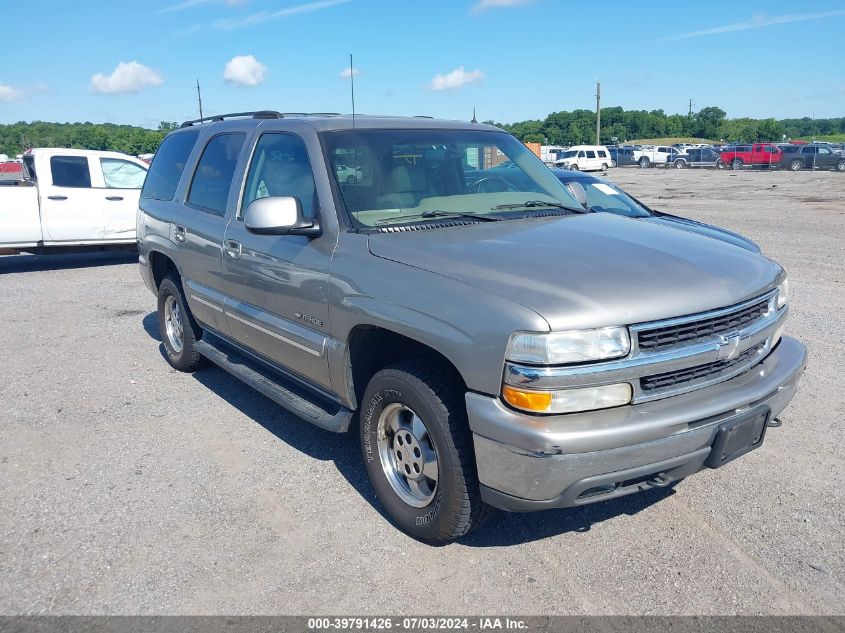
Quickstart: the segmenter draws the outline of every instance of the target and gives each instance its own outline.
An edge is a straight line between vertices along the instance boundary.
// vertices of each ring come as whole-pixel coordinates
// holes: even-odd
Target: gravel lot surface
[[[439,548],[421,544],[399,533],[383,516],[366,478],[354,437],[327,434],[290,415],[216,368],[185,376],[170,369],[160,353],[153,297],[142,284],[133,255],[0,256],[0,347],[0,613],[109,614],[445,614],[497,612],[511,614],[728,614],[845,613],[845,243],[845,175],[833,173],[754,173],[617,169],[608,176],[654,207],[723,226],[751,237],[791,272],[792,316],[786,331],[809,344],[811,357],[800,392],[761,448],[725,468],[695,475],[672,492],[655,491],[580,509],[501,517],[497,523],[461,542]]]

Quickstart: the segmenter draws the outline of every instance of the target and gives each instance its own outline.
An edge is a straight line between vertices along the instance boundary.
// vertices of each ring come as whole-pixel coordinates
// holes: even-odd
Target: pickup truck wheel
[[[392,519],[405,533],[422,540],[443,542],[457,539],[482,524],[493,510],[480,500],[473,450],[472,437],[467,424],[463,390],[458,388],[450,372],[435,363],[415,360],[405,361],[377,372],[368,384],[362,402],[359,427],[364,462],[377,496]]]
[[[203,358],[194,348],[195,343],[202,335],[202,331],[187,308],[179,279],[169,275],[162,280],[159,287],[158,298],[158,319],[161,338],[164,346],[166,359],[171,366],[180,371],[191,372],[199,368],[203,362]]]
[[[639,164],[641,168],[646,168],[650,167],[650,160],[646,157],[641,157],[640,161],[639,159]]]
[[[675,168],[679,169],[683,169],[687,166],[686,165],[685,161],[679,159],[674,162],[674,164]]]
[[[836,165],[836,170],[840,172],[845,172],[845,160],[840,160]]]
[[[792,171],[797,171],[801,170],[802,166],[802,164],[801,160],[792,160],[789,164],[789,169]]]
[[[742,168],[743,166],[743,162],[740,158],[735,158],[731,163],[731,165],[732,169],[737,170]]]
[[[611,168],[616,168],[617,166],[617,161],[615,160],[611,160]]]

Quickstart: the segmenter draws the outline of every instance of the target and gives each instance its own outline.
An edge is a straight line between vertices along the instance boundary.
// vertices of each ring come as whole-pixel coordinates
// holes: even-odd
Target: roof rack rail
[[[275,111],[264,110],[258,111],[232,113],[217,115],[186,121],[181,124],[180,128],[188,127],[210,121],[215,122],[223,121],[225,119],[241,117],[250,117],[254,119],[276,119],[283,118],[283,114]]]

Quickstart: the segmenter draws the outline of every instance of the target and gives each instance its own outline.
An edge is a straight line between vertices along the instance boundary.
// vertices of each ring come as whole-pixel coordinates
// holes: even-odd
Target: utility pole
[[[600,87],[600,83],[597,79],[596,84],[596,145],[600,145],[600,131],[601,127],[600,108],[600,100],[601,96]]]
[[[197,80],[196,86],[197,92],[199,109],[200,119],[204,118],[203,117],[203,113],[200,86],[198,78]]]
[[[693,103],[691,98],[689,101],[689,107],[688,116],[691,117],[692,117],[693,110]]]

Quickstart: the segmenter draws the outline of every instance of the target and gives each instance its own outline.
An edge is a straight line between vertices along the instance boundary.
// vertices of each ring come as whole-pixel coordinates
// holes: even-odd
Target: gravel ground
[[[365,476],[354,437],[331,435],[309,426],[215,368],[190,376],[171,370],[160,353],[152,296],[142,284],[133,258],[122,255],[0,257],[0,306],[4,319],[0,377],[0,613],[105,614],[432,614],[480,613],[535,614],[845,614],[845,525],[843,332],[845,328],[845,175],[832,173],[750,173],[617,169],[608,176],[652,206],[723,226],[750,236],[790,271],[793,313],[787,331],[810,345],[811,359],[799,394],[760,449],[724,468],[695,475],[672,492],[655,491],[580,509],[502,516],[498,523],[458,543],[436,548],[419,543],[394,530],[381,512]]]

